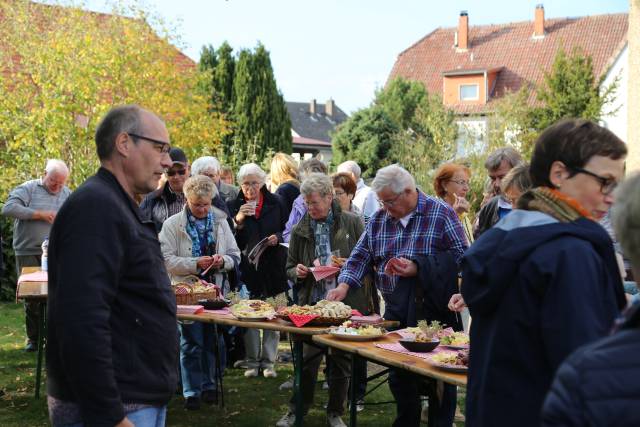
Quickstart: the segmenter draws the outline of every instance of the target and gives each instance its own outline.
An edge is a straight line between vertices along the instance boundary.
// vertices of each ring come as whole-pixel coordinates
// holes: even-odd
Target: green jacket
[[[315,281],[311,273],[304,279],[298,279],[296,275],[296,265],[301,264],[308,266],[312,266],[315,259],[315,238],[311,226],[311,218],[307,212],[300,221],[292,230],[286,266],[287,276],[298,288],[298,301],[300,305],[310,304],[311,291]],[[335,200],[332,206],[334,217],[331,233],[331,249],[340,251],[340,257],[348,257],[365,229],[361,217],[349,212],[343,212]],[[363,286],[357,289],[351,288],[343,302],[348,305],[366,315],[373,311],[373,300],[374,292],[371,280],[365,280]]]

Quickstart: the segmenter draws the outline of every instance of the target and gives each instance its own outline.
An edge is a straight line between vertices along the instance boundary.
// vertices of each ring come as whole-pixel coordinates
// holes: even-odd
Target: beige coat
[[[170,275],[172,282],[181,281],[186,275],[197,275],[199,271],[197,265],[197,257],[192,257],[192,241],[186,230],[187,218],[186,205],[182,212],[168,218],[164,223],[159,236],[162,252],[165,262],[166,268]],[[232,232],[226,220],[226,214],[217,208],[212,207],[215,219],[214,224],[216,247],[216,253],[224,257],[224,266],[215,272],[215,283],[225,289],[223,272],[233,270],[240,262],[240,252]]]

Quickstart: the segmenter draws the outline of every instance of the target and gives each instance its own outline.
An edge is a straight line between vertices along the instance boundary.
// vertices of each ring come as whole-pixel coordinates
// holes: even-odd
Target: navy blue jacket
[[[426,256],[419,256],[414,260],[418,267],[418,273],[416,277],[400,278],[385,308],[385,320],[396,320],[401,323],[401,327],[416,326],[418,320],[425,320],[429,322],[436,320],[449,326],[456,330],[462,330],[462,324],[459,316],[449,310],[447,306],[452,295],[458,292],[458,267],[454,254],[447,252]],[[416,292],[419,288],[422,295],[416,298]]]
[[[628,318],[619,331],[613,335],[581,348],[571,355],[560,367],[543,407],[542,426],[600,426],[633,427],[640,426],[640,412],[637,407],[640,400],[640,363],[638,357],[640,353],[640,304],[635,304],[630,310]]]
[[[300,195],[299,185],[294,182],[290,181],[284,183],[279,186],[275,192],[275,194],[279,196],[283,202],[286,208],[286,214],[288,219],[291,212],[294,200]]]
[[[176,303],[153,222],[145,218],[141,210],[120,185],[113,174],[101,167],[95,176],[91,177],[68,198],[58,213],[50,235],[49,256],[48,321],[46,354],[48,395],[64,401],[78,403],[85,427],[114,426],[125,417],[123,403],[138,403],[159,406],[166,405],[175,393],[178,346],[176,319]]]
[[[543,401],[557,368],[567,356],[577,348],[607,335],[619,310],[625,305],[624,294],[611,240],[602,227],[593,221],[582,219],[568,223],[561,223],[540,212],[515,210],[480,237],[462,258],[462,294],[472,317],[466,420],[468,426],[511,426],[516,419],[520,426],[538,426]]]

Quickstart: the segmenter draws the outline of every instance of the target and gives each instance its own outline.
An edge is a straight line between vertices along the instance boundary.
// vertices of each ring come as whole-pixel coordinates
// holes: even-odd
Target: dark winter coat
[[[515,210],[479,238],[462,258],[462,295],[470,310],[472,319],[466,419],[468,426],[511,426],[516,421],[519,426],[538,426],[543,401],[557,368],[572,351],[607,334],[625,301],[621,280],[611,240],[600,225],[586,218],[563,224],[540,212]]]
[[[637,407],[640,400],[640,364],[637,359],[640,354],[640,305],[636,303],[630,310],[620,329],[613,335],[581,348],[572,354],[559,368],[556,377],[543,407],[542,425],[546,427],[558,426],[569,427],[587,426],[600,427],[614,426],[619,427],[640,427],[640,412]]]
[[[460,316],[448,309],[448,303],[452,295],[458,292],[458,267],[453,253],[443,252],[428,256],[420,256],[413,260],[418,266],[418,273],[416,277],[401,277],[394,289],[385,309],[385,319],[399,321],[402,327],[416,326],[418,320],[425,320],[429,322],[438,321],[458,331],[463,330]]]
[[[237,228],[235,232],[236,241],[242,254],[240,266],[241,279],[246,285],[252,297],[259,298],[272,297],[289,289],[285,270],[287,252],[285,247],[278,245],[267,248],[261,257],[257,269],[249,262],[247,257],[253,248],[264,238],[274,234],[278,237],[278,242],[283,243],[282,234],[287,220],[286,209],[280,197],[271,193],[263,186],[260,190],[264,199],[263,205],[258,219],[254,216],[245,217],[242,228]],[[241,206],[246,203],[243,192],[239,191],[237,198],[227,203],[232,217],[236,216]]]

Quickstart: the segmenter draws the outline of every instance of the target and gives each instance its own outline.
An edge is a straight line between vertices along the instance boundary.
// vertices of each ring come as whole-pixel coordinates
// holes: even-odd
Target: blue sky
[[[536,3],[544,3],[546,18],[628,12],[628,0],[510,0],[451,0],[445,1],[426,0],[146,0],[145,4],[169,23],[176,25],[186,45],[185,54],[198,61],[201,45],[210,44],[216,47],[226,40],[236,49],[254,47],[260,40],[270,52],[278,86],[288,101],[306,102],[314,98],[320,103],[331,97],[344,110],[349,113],[369,105],[376,89],[384,84],[398,54],[437,27],[455,27],[461,10],[468,10],[470,25],[492,24],[532,20]],[[94,10],[105,10],[104,0],[87,0],[87,6]]]

